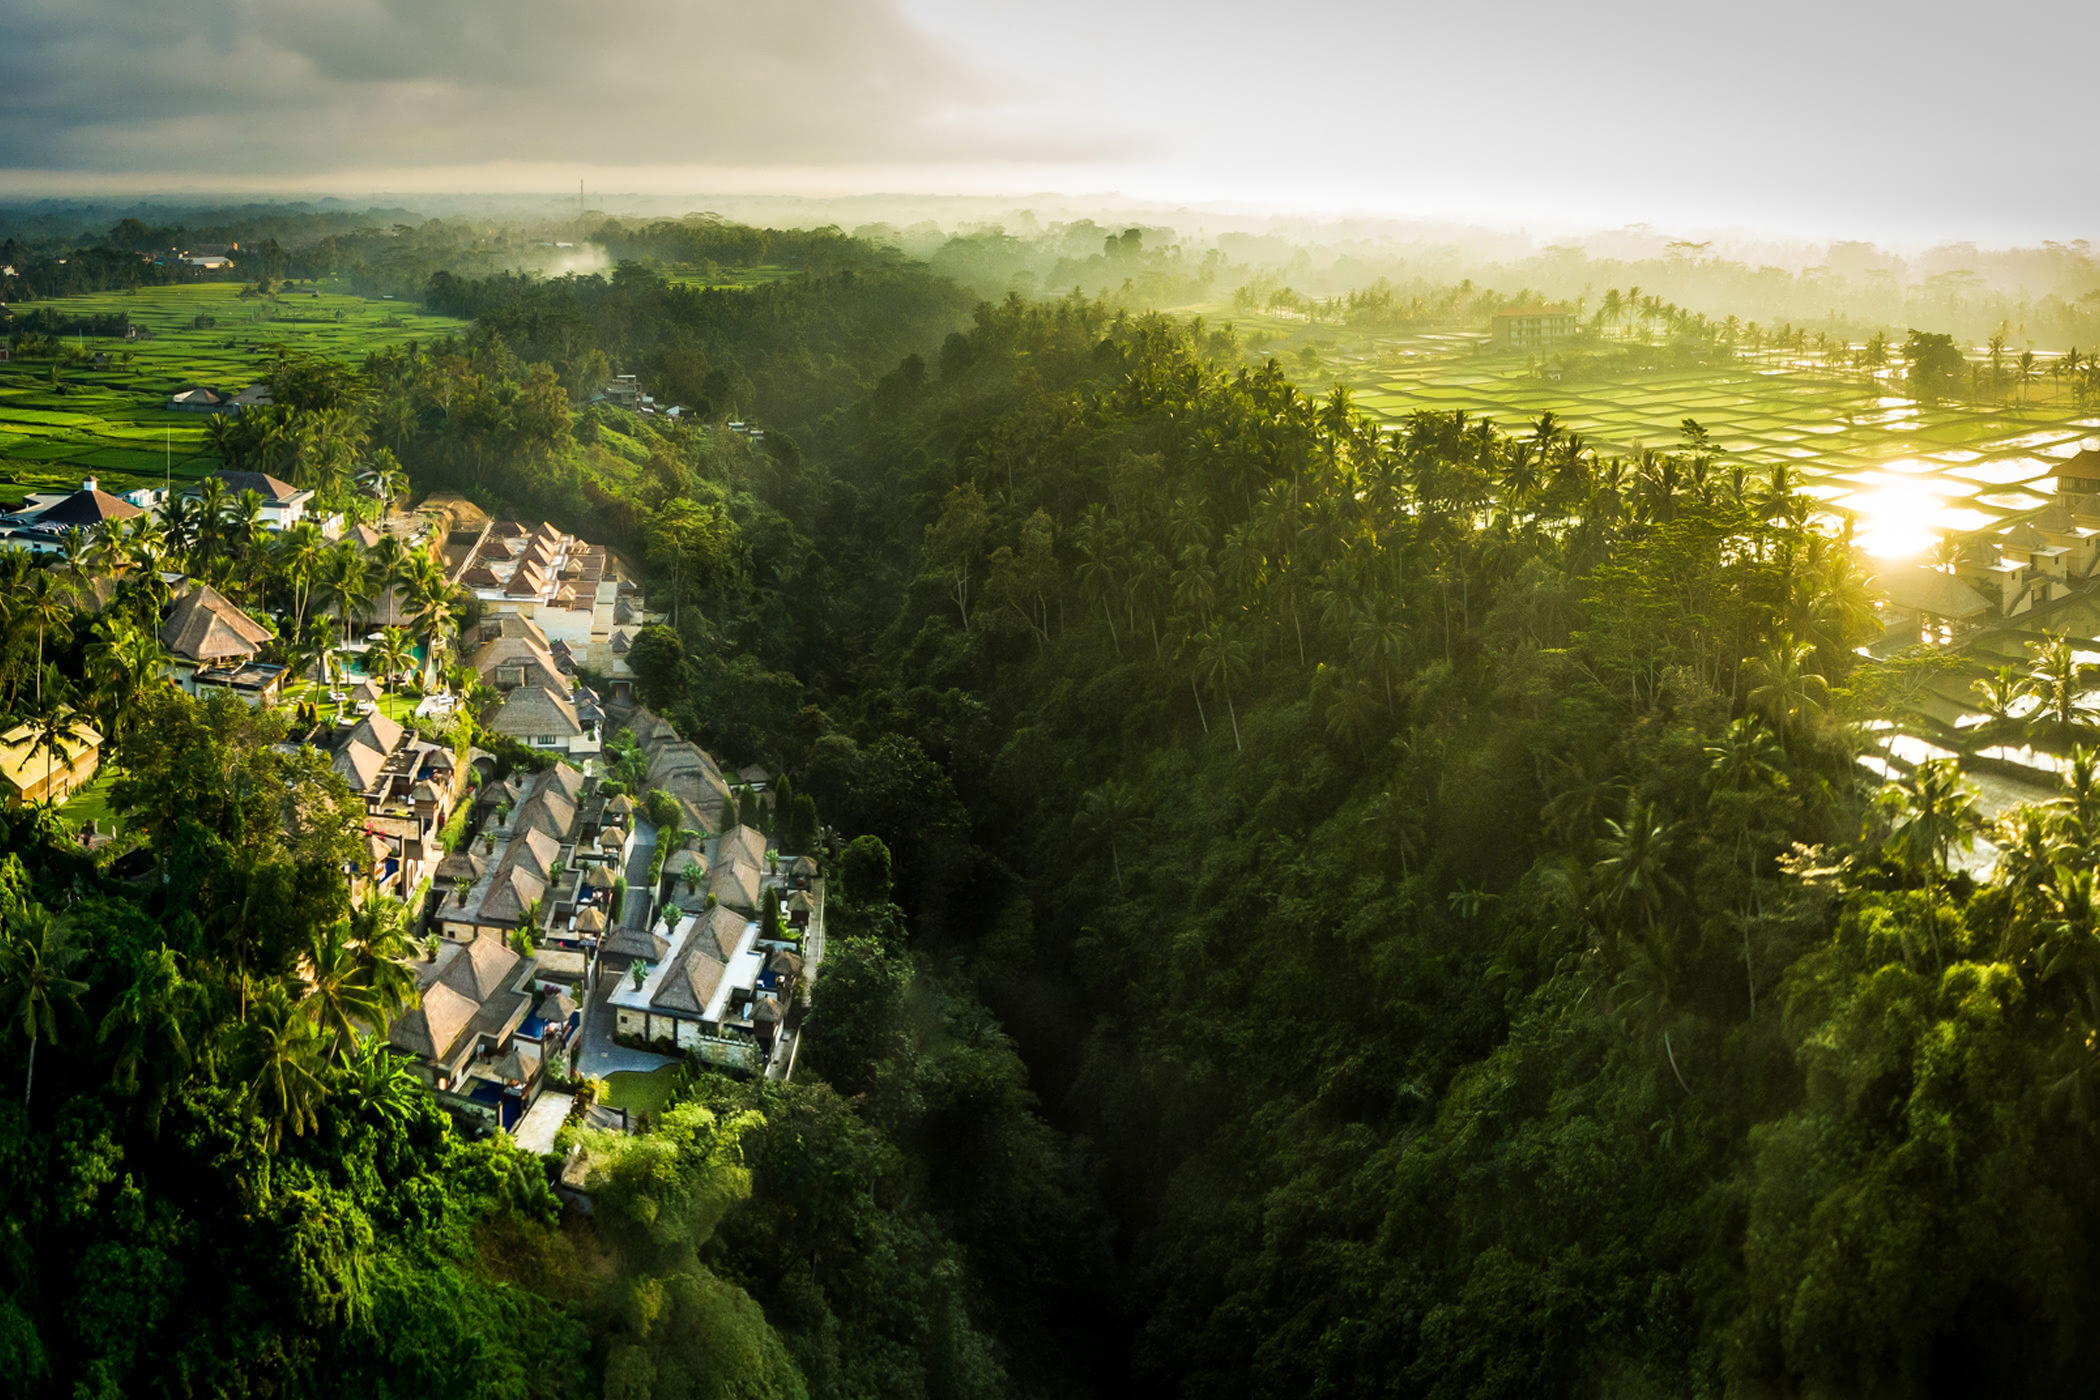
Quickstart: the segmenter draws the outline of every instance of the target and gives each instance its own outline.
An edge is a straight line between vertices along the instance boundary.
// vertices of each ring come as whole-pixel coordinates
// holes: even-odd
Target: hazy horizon
[[[2094,156],[2053,136],[2081,120],[2075,76],[2035,52],[2078,52],[2100,35],[2095,11],[2049,0],[1985,30],[1920,10],[1898,29],[1864,5],[1766,7],[1753,20],[1620,0],[1579,15],[1519,0],[1455,11],[1322,0],[1277,19],[1249,5],[962,4],[955,0],[798,0],[757,13],[714,0],[647,0],[616,27],[575,4],[540,0],[499,13],[469,0],[414,7],[387,0],[357,10],[213,0],[177,11],[143,10],[113,1],[0,0],[0,197],[289,196],[395,197],[599,191],[601,198],[978,197],[1260,215],[1444,222],[1557,236],[1646,224],[1684,233],[1870,240],[1911,247],[1952,240],[2005,244],[2082,239],[2095,225]]]

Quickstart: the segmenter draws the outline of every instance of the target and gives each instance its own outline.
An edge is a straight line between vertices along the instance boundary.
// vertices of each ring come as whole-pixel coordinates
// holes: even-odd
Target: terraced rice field
[[[197,383],[234,393],[259,378],[279,347],[354,362],[373,350],[461,331],[465,322],[426,314],[413,304],[330,292],[300,293],[272,301],[241,297],[239,285],[213,283],[106,293],[17,305],[17,312],[48,308],[70,315],[125,315],[154,333],[148,340],[77,337],[79,348],[108,355],[106,366],[59,366],[54,388],[50,361],[0,363],[0,501],[15,502],[30,491],[77,486],[82,475],[97,474],[107,488],[120,490],[174,476],[202,476],[212,464],[203,454],[205,415],[164,409],[165,398],[176,388]],[[200,315],[214,324],[199,328]]]
[[[1797,473],[1806,493],[1860,519],[1862,541],[1870,551],[1893,556],[1921,553],[1939,532],[1979,530],[2010,522],[2045,505],[2059,462],[2087,446],[2100,447],[2100,418],[2059,407],[1918,403],[1894,387],[1802,366],[1755,363],[1634,371],[1613,379],[1553,382],[1537,378],[1525,356],[1477,351],[1477,335],[1445,335],[1376,342],[1337,365],[1334,377],[1350,386],[1364,408],[1394,421],[1419,410],[1466,410],[1517,429],[1547,411],[1602,449],[1623,453],[1678,445],[1680,420],[1691,416],[1707,429],[1723,466],[1741,465],[1761,476],[1782,464]]]

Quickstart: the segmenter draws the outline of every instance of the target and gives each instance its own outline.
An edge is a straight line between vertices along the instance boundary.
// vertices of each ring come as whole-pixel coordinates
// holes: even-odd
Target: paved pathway
[[[613,1039],[616,1020],[615,1009],[605,1000],[618,981],[608,973],[599,975],[586,1000],[577,1056],[577,1071],[586,1077],[599,1078],[621,1071],[649,1071],[674,1062],[669,1058],[620,1046]],[[647,929],[655,913],[649,873],[657,840],[657,828],[637,814],[624,876],[627,882],[622,913],[623,927]]]
[[[620,1046],[614,1041],[615,1009],[607,1003],[606,997],[619,980],[608,974],[598,978],[588,998],[581,1031],[577,1063],[578,1072],[585,1077],[600,1078],[621,1071],[649,1071],[674,1062],[669,1058]]]
[[[513,1130],[513,1138],[523,1150],[536,1154],[544,1154],[553,1151],[555,1136],[565,1122],[573,1104],[573,1094],[549,1091],[542,1093]]]
[[[657,828],[637,814],[624,877],[627,885],[622,917],[623,926],[634,928],[647,928],[654,914],[654,898],[649,873],[657,840]]]

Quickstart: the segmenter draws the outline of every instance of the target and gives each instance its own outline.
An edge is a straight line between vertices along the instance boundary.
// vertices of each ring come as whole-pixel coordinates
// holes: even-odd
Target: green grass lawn
[[[99,823],[98,830],[109,834],[117,829],[117,819],[109,805],[108,798],[115,774],[105,768],[90,785],[76,791],[59,809],[60,818],[69,826],[77,830],[91,821]]]
[[[324,690],[310,681],[300,681],[284,689],[279,704],[280,708],[289,708],[310,700],[320,704],[325,715],[333,716],[334,704],[328,701]],[[395,691],[384,696],[379,705],[381,712],[405,726],[413,723],[416,709],[422,698]],[[343,711],[345,717],[354,718],[357,713],[354,706],[346,705]],[[335,689],[348,690],[340,680]]]
[[[649,1072],[623,1071],[607,1075],[605,1104],[610,1107],[625,1109],[632,1115],[647,1113],[653,1118],[660,1114],[684,1073],[683,1065],[671,1064]]]
[[[154,333],[149,340],[77,337],[78,348],[110,357],[102,367],[23,361],[0,364],[0,502],[15,504],[30,491],[74,488],[83,475],[94,474],[112,491],[160,482],[164,476],[199,478],[217,464],[204,453],[204,414],[168,411],[163,405],[172,389],[196,382],[233,393],[260,379],[280,348],[354,363],[372,351],[464,331],[466,322],[425,313],[414,304],[327,291],[269,298],[242,297],[240,283],[204,283],[58,298],[22,306],[80,315],[123,314]]]

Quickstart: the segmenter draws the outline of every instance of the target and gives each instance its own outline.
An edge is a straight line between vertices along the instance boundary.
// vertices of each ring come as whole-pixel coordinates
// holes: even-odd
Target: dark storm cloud
[[[1009,88],[914,26],[890,0],[634,0],[610,6],[566,0],[200,0],[174,5],[127,0],[0,0],[0,168],[291,174],[354,168],[468,165],[495,161],[745,165],[1056,158],[1082,153],[1068,141],[1038,137],[1010,105]]]

